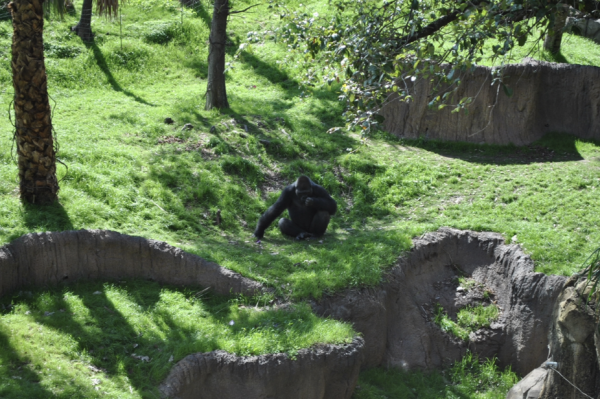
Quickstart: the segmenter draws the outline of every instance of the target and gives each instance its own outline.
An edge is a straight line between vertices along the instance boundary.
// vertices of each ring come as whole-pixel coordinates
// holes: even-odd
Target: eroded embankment
[[[547,356],[548,335],[554,303],[566,279],[560,276],[550,276],[534,272],[533,261],[516,245],[505,245],[501,235],[493,233],[480,233],[443,228],[414,240],[414,247],[389,273],[380,287],[354,290],[322,300],[313,306],[317,314],[352,322],[356,330],[363,334],[366,344],[364,367],[380,365],[395,366],[407,369],[426,369],[441,368],[461,358],[468,348],[484,357],[496,356],[501,366],[511,366],[517,373],[524,375],[539,365]],[[442,331],[433,321],[436,303],[441,305],[451,316],[466,304],[464,291],[457,291],[459,276],[471,277],[491,292],[501,312],[500,318],[489,327],[471,334],[469,342],[458,340]]]
[[[259,398],[278,397],[314,399],[351,397],[360,368],[384,365],[412,369],[430,369],[443,367],[461,358],[468,348],[484,357],[497,356],[501,366],[510,366],[522,376],[538,366],[547,354],[548,334],[554,302],[564,284],[565,277],[543,275],[533,271],[533,261],[516,245],[505,245],[501,235],[444,228],[414,240],[414,246],[385,277],[381,286],[348,291],[314,303],[313,308],[318,314],[352,322],[362,336],[348,345],[325,345],[301,351],[295,361],[282,354],[240,357],[220,351],[190,355],[175,365],[160,389],[165,396],[176,398]],[[85,279],[106,279],[143,278],[171,284],[208,286],[219,294],[241,293],[251,295],[266,289],[263,285],[224,268],[161,242],[104,231],[81,231],[29,234],[0,249],[0,297],[26,286],[45,286]],[[440,305],[451,315],[478,297],[457,289],[457,276],[470,277],[487,290],[501,311],[499,319],[489,327],[471,333],[468,344],[445,333],[433,322],[435,307]]]

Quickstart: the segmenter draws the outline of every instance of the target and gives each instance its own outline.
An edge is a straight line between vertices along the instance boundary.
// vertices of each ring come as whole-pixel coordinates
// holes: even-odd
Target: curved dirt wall
[[[430,369],[443,367],[461,358],[468,348],[486,358],[497,356],[501,366],[511,366],[517,373],[524,375],[538,366],[547,356],[548,335],[554,303],[565,281],[564,277],[546,275],[534,272],[533,261],[516,245],[505,245],[502,235],[442,228],[436,232],[427,234],[415,240],[412,250],[397,263],[379,289],[354,290],[326,298],[312,306],[318,314],[352,322],[365,339],[365,367],[380,365],[396,366],[406,369]],[[437,303],[453,315],[465,304],[465,294],[458,291],[457,276],[468,276],[489,289],[501,311],[501,317],[488,328],[472,333],[468,342],[458,340],[445,333],[433,322]]]
[[[51,286],[63,282],[69,282],[85,279],[102,279],[111,280],[129,278],[149,279],[165,283],[179,285],[198,285],[212,288],[217,294],[242,293],[248,295],[256,294],[264,288],[261,284],[213,263],[162,242],[105,230],[81,230],[73,231],[28,234],[0,248],[0,297],[26,286]]]
[[[301,398],[305,399],[350,398],[360,369],[380,365],[395,366],[407,369],[430,369],[443,367],[461,358],[468,349],[486,357],[497,356],[501,366],[512,366],[516,372],[525,375],[546,359],[549,332],[555,303],[566,278],[535,273],[533,262],[517,245],[505,245],[501,235],[443,228],[414,240],[414,246],[389,272],[380,286],[349,291],[312,303],[316,313],[352,322],[363,338],[356,338],[350,345],[325,345],[300,351],[294,360],[283,354],[248,357],[239,357],[220,351],[190,355],[176,364],[160,389],[164,396],[175,398]],[[219,294],[242,293],[250,295],[265,289],[261,284],[162,242],[100,230],[82,230],[54,233],[27,234],[0,249],[0,297],[26,286],[46,286],[84,279],[106,279],[143,278],[171,284],[211,286]],[[467,343],[442,332],[434,322],[436,307],[441,305],[451,316],[475,299],[456,282],[459,276],[469,277],[490,292],[502,315],[489,327],[471,334]]]
[[[429,109],[427,104],[432,100],[433,83],[423,80],[417,81],[410,89],[413,100],[409,103],[392,100],[380,112],[385,118],[383,125],[385,130],[399,137],[412,138],[422,137],[430,139],[504,145],[527,145],[543,137],[546,133],[553,132],[567,133],[585,139],[600,140],[600,67],[550,63],[527,59],[525,63],[508,65],[503,70],[503,81],[515,93],[509,98],[498,85],[491,86],[492,76],[490,67],[477,66],[473,72],[463,74],[455,99],[472,96],[473,101],[468,108],[468,112],[451,113],[452,107],[437,110]]]
[[[357,338],[349,345],[323,345],[315,348],[300,350],[294,360],[284,354],[280,354],[246,357],[239,357],[223,351],[217,351],[190,355],[180,361],[171,371],[168,377],[159,388],[163,396],[175,399],[191,399],[195,398],[216,399],[224,398],[231,399],[279,398],[294,399],[348,399],[352,396],[359,374],[364,340]]]

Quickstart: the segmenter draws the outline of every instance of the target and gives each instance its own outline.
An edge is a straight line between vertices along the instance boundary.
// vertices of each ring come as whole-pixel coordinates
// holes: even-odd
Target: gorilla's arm
[[[315,209],[319,211],[327,211],[330,215],[334,215],[337,210],[337,204],[336,202],[323,187],[315,184],[313,187],[312,203],[310,206]]]
[[[254,236],[258,238],[262,238],[264,236],[264,232],[277,217],[278,217],[292,204],[294,196],[294,189],[293,185],[288,185],[290,186],[285,187],[277,201],[262,215],[254,232]]]

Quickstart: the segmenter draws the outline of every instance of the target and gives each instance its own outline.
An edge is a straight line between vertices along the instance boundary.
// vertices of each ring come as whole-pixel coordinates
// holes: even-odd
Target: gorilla
[[[264,232],[275,219],[282,214],[284,210],[288,209],[290,220],[282,217],[277,225],[283,234],[300,239],[317,236],[322,236],[326,231],[331,216],[335,214],[337,209],[337,203],[322,186],[318,185],[305,176],[300,176],[295,182],[285,187],[277,201],[262,215],[254,232],[254,236],[259,239],[264,236]]]

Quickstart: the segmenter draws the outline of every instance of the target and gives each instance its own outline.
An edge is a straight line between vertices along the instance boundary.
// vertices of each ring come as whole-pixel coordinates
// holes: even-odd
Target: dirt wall
[[[324,345],[314,348],[301,350],[293,360],[284,354],[245,357],[239,357],[223,351],[217,351],[190,355],[180,361],[171,371],[168,377],[159,388],[164,397],[175,399],[218,399],[222,398],[233,399],[283,398],[290,399],[351,399],[358,377],[364,340],[356,337],[350,345]]]
[[[498,84],[492,85],[492,68],[479,66],[471,73],[464,73],[456,97],[456,102],[463,97],[474,97],[473,102],[466,112],[451,113],[453,107],[436,110],[429,109],[428,104],[431,100],[433,83],[422,80],[411,87],[412,102],[408,103],[392,100],[381,112],[385,119],[383,126],[385,130],[399,137],[430,139],[504,145],[527,145],[543,137],[546,133],[553,132],[567,133],[585,139],[600,140],[600,67],[549,63],[528,59],[523,64],[507,65],[503,72],[503,81],[515,93],[509,98]]]
[[[85,279],[98,279],[113,280],[129,278],[147,279],[175,285],[196,285],[210,287],[218,294],[242,293],[246,295],[257,293],[264,288],[261,284],[199,257],[159,241],[125,235],[115,232],[103,230],[80,230],[72,231],[27,234],[0,248],[0,298],[25,286],[43,287]]]
[[[538,366],[547,356],[548,332],[552,323],[552,314],[554,303],[565,281],[563,276],[550,276],[534,272],[534,262],[516,245],[505,245],[502,235],[492,233],[481,233],[444,228],[413,240],[413,249],[400,259],[380,287],[350,291],[325,298],[312,306],[320,314],[351,322],[365,339],[365,367],[384,365],[410,369],[438,369],[459,360],[468,349],[484,357],[497,357],[501,366],[511,366],[518,374],[525,375]],[[472,333],[468,342],[459,340],[440,330],[434,321],[437,304],[441,305],[451,316],[468,303],[467,290],[460,291],[457,279],[462,276],[471,277],[490,291],[501,312],[500,318],[488,328]]]

